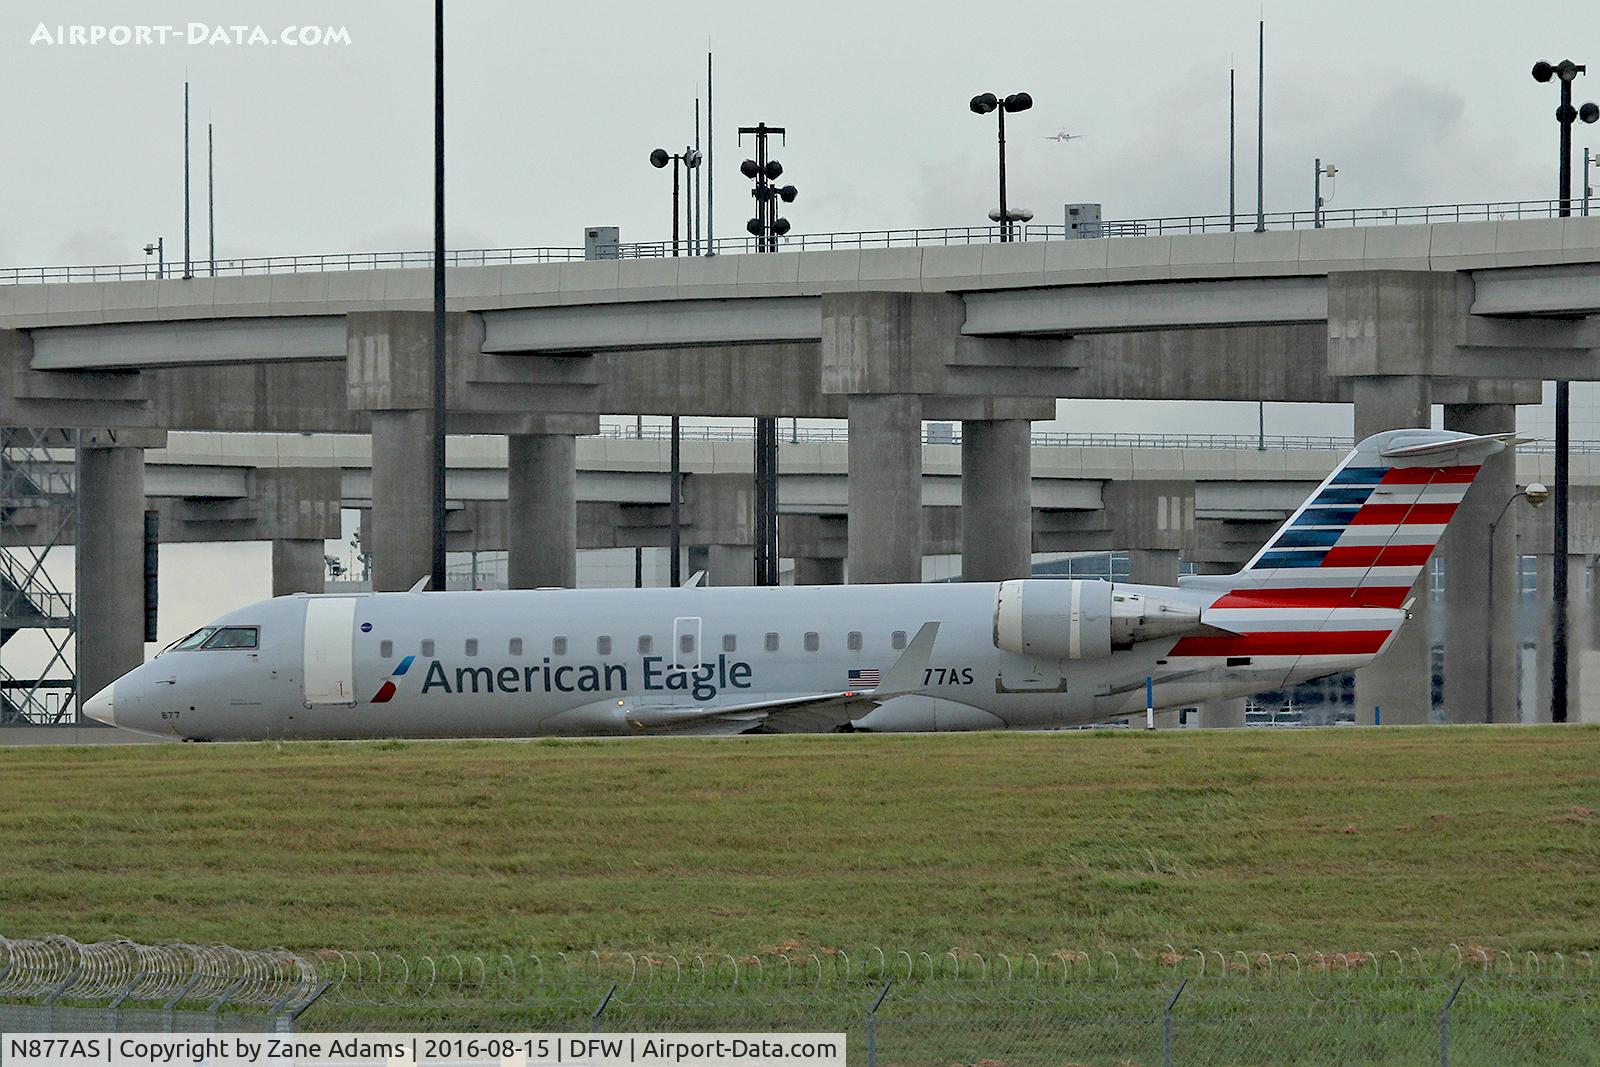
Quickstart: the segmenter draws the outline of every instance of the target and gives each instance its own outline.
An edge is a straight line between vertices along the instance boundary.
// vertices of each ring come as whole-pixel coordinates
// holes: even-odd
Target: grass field
[[[610,950],[758,954],[778,946],[1001,951],[1164,945],[1330,952],[1465,944],[1569,953],[1600,946],[1600,729],[1527,727],[754,738],[710,740],[311,744],[0,749],[0,789],[7,801],[0,842],[0,934],[201,941],[404,952]]]

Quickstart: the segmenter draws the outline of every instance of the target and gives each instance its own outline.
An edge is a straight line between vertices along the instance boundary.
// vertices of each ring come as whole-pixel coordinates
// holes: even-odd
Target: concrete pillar
[[[922,573],[921,425],[922,399],[914,395],[853,395],[848,398],[848,496],[849,518],[847,537],[850,582],[854,584],[921,582]]]
[[[80,450],[78,494],[83,517],[77,560],[78,681],[80,702],[86,700],[144,661],[144,449],[135,447],[85,447]]]
[[[1246,702],[1244,698],[1218,698],[1201,705],[1199,712],[1199,726],[1203,729],[1235,728],[1244,726],[1246,721]]]
[[[1571,555],[1567,559],[1569,591],[1568,612],[1569,651],[1567,665],[1568,693],[1568,723],[1584,722],[1582,685],[1585,642],[1583,637],[1590,629],[1590,593],[1587,585],[1590,557]],[[1551,721],[1551,701],[1553,670],[1552,648],[1554,615],[1551,594],[1553,586],[1553,556],[1546,554],[1538,557],[1538,601],[1541,605],[1537,655],[1538,675],[1536,704],[1529,718],[1531,722],[1546,723]]]
[[[1019,419],[963,422],[961,447],[962,481],[961,533],[963,582],[997,581],[1025,577],[1031,573],[1032,549],[1031,466],[1031,422]]]
[[[372,557],[373,590],[378,591],[405,591],[432,572],[433,459],[430,412],[426,410],[376,410],[372,412],[372,499],[370,537],[363,541]]]
[[[1444,561],[1445,604],[1444,711],[1452,723],[1517,722],[1516,657],[1517,560],[1515,539],[1516,509],[1528,505],[1511,501],[1516,492],[1514,451],[1509,448],[1488,460],[1464,499],[1438,549]],[[1445,428],[1467,433],[1486,434],[1515,430],[1514,405],[1446,405]],[[1493,539],[1490,544],[1490,526],[1499,516]]]
[[[1129,551],[1130,583],[1175,586],[1179,575],[1179,552],[1175,550],[1160,549],[1156,550],[1134,549]]]
[[[844,560],[835,558],[822,558],[801,556],[795,558],[795,569],[794,584],[802,586],[819,585],[837,585],[844,584],[845,573]]]
[[[1431,635],[1428,623],[1428,608],[1431,585],[1426,567],[1409,593],[1414,600],[1414,618],[1404,624],[1388,651],[1370,666],[1356,672],[1356,722],[1372,725],[1375,706],[1381,707],[1383,725],[1429,722],[1432,698]],[[1358,441],[1385,430],[1431,426],[1431,398],[1428,377],[1408,375],[1352,379],[1355,414],[1355,436]]]
[[[507,510],[508,582],[510,588],[577,587],[576,437],[564,434],[528,434],[508,436],[508,491]]]
[[[751,586],[754,580],[754,545],[711,545],[707,547],[706,584],[713,587]]]
[[[300,593],[322,593],[325,589],[326,562],[324,541],[318,540],[277,538],[272,541],[272,595],[276,597]]]

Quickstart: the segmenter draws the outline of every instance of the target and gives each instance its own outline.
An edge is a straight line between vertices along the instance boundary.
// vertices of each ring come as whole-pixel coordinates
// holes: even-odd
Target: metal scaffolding
[[[65,724],[76,721],[76,619],[73,596],[60,589],[45,565],[53,547],[74,541],[76,514],[76,461],[63,455],[75,455],[75,431],[14,428],[0,428],[0,724]]]

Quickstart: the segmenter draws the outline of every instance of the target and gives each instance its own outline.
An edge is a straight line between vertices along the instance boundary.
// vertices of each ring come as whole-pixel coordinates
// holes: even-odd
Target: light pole
[[[754,450],[755,484],[755,514],[753,580],[756,586],[776,586],[779,582],[778,479],[779,459],[776,415],[756,417]],[[745,135],[752,135],[756,142],[756,158],[743,160],[740,173],[754,182],[752,194],[757,206],[757,215],[748,220],[746,228],[758,241],[757,252],[777,252],[777,239],[790,231],[790,221],[778,215],[779,203],[793,203],[799,194],[793,184],[780,187],[774,183],[784,174],[782,164],[768,154],[768,138],[775,134],[786,144],[786,128],[770,127],[763,123],[739,129],[740,143]]]
[[[1493,600],[1495,585],[1495,558],[1494,541],[1497,528],[1512,504],[1520,498],[1526,498],[1531,506],[1536,508],[1542,505],[1549,496],[1549,490],[1541,483],[1531,483],[1507,499],[1500,512],[1489,525],[1486,593],[1491,614],[1494,607]],[[1485,696],[1486,722],[1493,723],[1495,719],[1493,702],[1494,658],[1493,626],[1485,626]],[[1511,607],[1514,629],[1516,613],[1516,606],[1520,601],[1520,587],[1518,587]]]
[[[1582,207],[1582,216],[1589,216],[1589,200],[1593,192],[1590,182],[1590,165],[1596,158],[1589,147],[1584,148],[1584,161]]]
[[[670,419],[670,469],[669,490],[670,494],[669,579],[670,585],[675,588],[681,584],[681,455],[680,416],[674,413]],[[701,152],[687,146],[682,153],[669,153],[663,148],[653,149],[649,158],[652,165],[659,170],[671,163],[673,167],[672,198],[672,228],[671,251],[674,258],[679,256],[680,228],[680,165],[692,169],[701,165]]]
[[[1567,621],[1568,591],[1567,556],[1569,545],[1569,513],[1570,389],[1568,380],[1556,380],[1555,385],[1555,448],[1553,538],[1552,553],[1555,559],[1551,609],[1553,613],[1551,722],[1564,723],[1568,717],[1567,663],[1569,638]],[[1581,118],[1587,124],[1600,119],[1600,107],[1590,101],[1577,110],[1572,105],[1572,81],[1587,68],[1568,59],[1555,64],[1543,61],[1535,63],[1531,72],[1536,81],[1545,83],[1556,77],[1560,85],[1560,102],[1555,113],[1560,132],[1558,175],[1559,215],[1566,218],[1571,215],[1571,136],[1573,120]]]
[[[153,255],[157,256],[157,279],[164,279],[164,237],[159,237],[155,243],[147,243],[142,250],[148,256]]]
[[[999,99],[995,93],[984,93],[973,97],[968,105],[972,112],[980,115],[996,112],[998,116],[999,203],[998,210],[1001,242],[1010,241],[1010,219],[1007,209],[1005,133],[1005,113],[1026,111],[1034,105],[1030,93],[1020,92]]]
[[[1326,177],[1332,180],[1339,170],[1332,162],[1324,166],[1322,161],[1319,157],[1315,162],[1314,193],[1314,228],[1323,228],[1322,210],[1324,201],[1321,191],[1322,178]]]

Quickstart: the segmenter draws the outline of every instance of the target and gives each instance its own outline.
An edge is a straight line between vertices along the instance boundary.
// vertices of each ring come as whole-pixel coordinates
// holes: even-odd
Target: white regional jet
[[[1087,724],[1143,711],[1150,678],[1158,709],[1246,695],[1364,666],[1384,652],[1407,617],[1409,590],[1482,464],[1513,438],[1402,428],[1364,440],[1238,574],[1184,577],[1177,588],[1086,580],[1030,579],[993,583],[777,588],[713,588],[294,595],[243,607],[177,642],[88,701],[88,716],[130,730],[191,740],[792,732],[836,730],[905,731],[1024,728]]]

